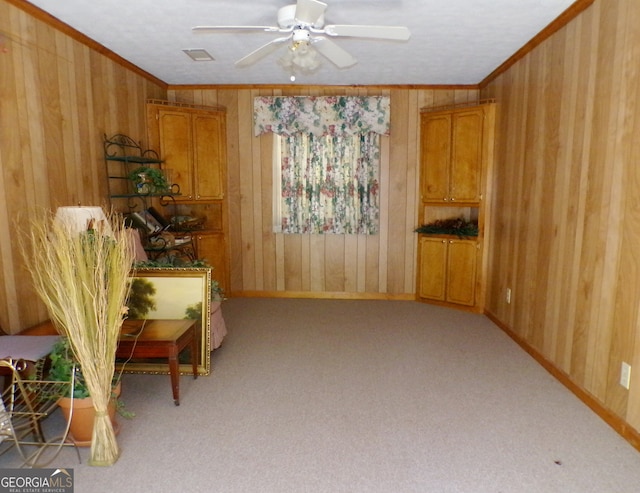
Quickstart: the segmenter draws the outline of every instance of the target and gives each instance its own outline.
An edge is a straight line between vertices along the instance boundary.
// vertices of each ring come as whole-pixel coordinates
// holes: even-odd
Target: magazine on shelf
[[[147,210],[143,210],[138,212],[132,212],[131,215],[132,219],[137,226],[145,230],[149,234],[155,234],[160,232],[167,228],[164,226]]]

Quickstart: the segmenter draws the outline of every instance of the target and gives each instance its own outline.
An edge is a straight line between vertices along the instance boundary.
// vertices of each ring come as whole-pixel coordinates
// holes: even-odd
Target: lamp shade
[[[57,208],[55,219],[63,224],[71,233],[76,235],[89,229],[97,229],[107,236],[111,236],[112,232],[110,224],[106,217],[102,207],[74,206],[66,206]]]

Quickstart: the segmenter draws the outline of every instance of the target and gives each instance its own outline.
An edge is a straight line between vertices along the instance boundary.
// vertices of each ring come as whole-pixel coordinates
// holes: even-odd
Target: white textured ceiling
[[[575,0],[324,0],[328,5],[325,16],[327,24],[401,25],[410,28],[411,38],[406,42],[335,38],[335,42],[358,59],[358,63],[351,68],[337,69],[327,60],[313,75],[298,75],[297,83],[326,85],[429,84],[477,84],[568,8]],[[233,63],[279,35],[267,32],[195,34],[190,29],[197,25],[277,25],[277,10],[296,0],[102,0],[98,2],[83,0],[29,0],[34,4],[167,84],[289,84],[289,75],[277,62],[285,47],[248,68],[236,68]],[[204,48],[216,59],[211,62],[193,62],[182,49]]]

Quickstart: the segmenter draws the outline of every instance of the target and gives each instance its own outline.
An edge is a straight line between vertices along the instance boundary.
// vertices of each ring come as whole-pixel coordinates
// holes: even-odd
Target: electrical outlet
[[[630,382],[631,370],[631,366],[627,363],[626,362],[622,362],[621,366],[620,381],[620,385],[629,390]]]
[[[511,288],[507,288],[506,291],[506,303],[509,304],[511,303]]]

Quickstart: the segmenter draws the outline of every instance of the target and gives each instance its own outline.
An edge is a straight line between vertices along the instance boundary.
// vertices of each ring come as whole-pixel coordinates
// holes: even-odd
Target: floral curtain
[[[358,97],[343,96],[333,96],[329,97],[255,97],[254,102],[254,132],[256,136],[271,132],[280,135],[293,135],[301,132],[318,136],[327,135],[350,135],[374,132],[383,135],[389,135],[390,109],[390,98],[386,96]]]
[[[372,132],[354,135],[332,135],[318,136],[312,133],[302,133],[280,137],[281,151],[281,192],[279,220],[281,232],[316,234],[328,233],[343,234],[374,234],[378,233],[379,213],[379,189],[378,172],[380,159],[379,134]]]
[[[379,193],[380,135],[389,135],[390,119],[390,98],[385,96],[360,97],[342,96],[320,97],[255,97],[254,102],[254,132],[256,136],[268,133],[277,134],[279,147],[277,152],[280,168],[276,169],[274,214],[275,230],[287,233],[377,234],[379,219]]]

